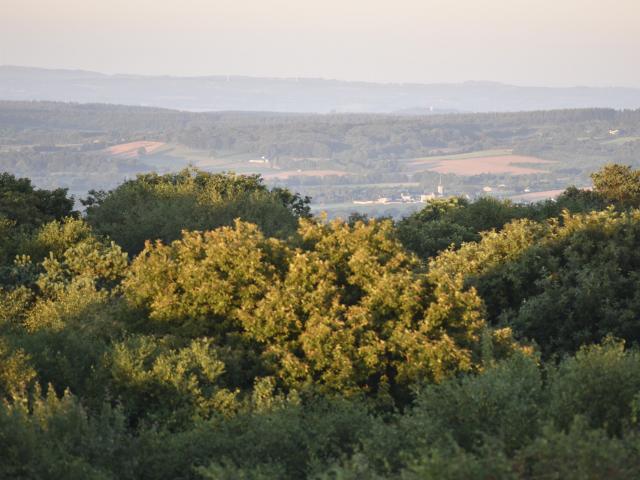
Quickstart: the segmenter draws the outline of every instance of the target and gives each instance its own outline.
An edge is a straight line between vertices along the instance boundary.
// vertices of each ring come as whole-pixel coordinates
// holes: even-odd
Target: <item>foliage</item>
[[[68,392],[59,397],[50,390],[44,399],[37,391],[29,406],[24,399],[0,405],[0,441],[4,454],[1,470],[5,478],[55,478],[64,467],[71,478],[195,479],[200,478],[433,478],[502,478],[525,479],[562,472],[563,478],[601,478],[604,472],[616,479],[634,478],[640,470],[638,459],[640,443],[634,426],[634,408],[614,409],[608,403],[616,394],[590,396],[589,391],[601,391],[602,378],[628,368],[638,371],[638,351],[625,352],[619,344],[610,342],[600,347],[585,349],[579,356],[563,361],[547,379],[534,358],[518,355],[492,365],[482,373],[423,387],[414,406],[403,413],[375,416],[361,401],[319,398],[276,400],[273,404],[253,403],[253,410],[183,424],[181,429],[158,427],[158,423],[131,430],[120,410],[104,405],[95,411],[88,411]],[[615,434],[607,433],[608,420],[584,410],[589,397],[591,412],[603,407],[613,414],[621,429]],[[588,373],[593,364],[600,365],[594,374]],[[577,371],[586,372],[587,376],[575,377]],[[629,395],[616,401],[622,406]]]
[[[621,214],[609,209],[601,212],[573,215],[565,212],[560,219],[542,223],[523,220],[508,224],[502,231],[483,233],[481,242],[464,244],[458,251],[449,250],[437,257],[431,264],[430,275],[453,279],[459,276],[463,277],[459,291],[479,295],[484,303],[477,311],[493,324],[511,326],[519,336],[535,340],[545,354],[576,351],[581,344],[602,340],[609,333],[632,342],[640,340],[640,332],[636,321],[638,309],[636,296],[638,260],[635,238],[640,227],[640,214],[636,211]]]
[[[609,374],[617,379],[623,368],[638,369],[638,351],[625,352],[620,343],[609,342],[600,347],[587,348],[575,358],[566,359],[557,367],[549,366],[552,372],[548,377],[534,359],[521,356],[516,356],[495,365],[479,375],[445,381],[440,385],[428,385],[421,391],[412,409],[383,424],[376,424],[362,441],[360,450],[353,456],[330,469],[322,478],[450,478],[454,479],[475,478],[527,479],[532,478],[602,478],[604,471],[618,479],[634,478],[640,468],[637,456],[639,446],[637,432],[632,426],[634,420],[632,395],[627,394],[615,401],[616,393],[638,387],[628,381],[608,394],[603,387]],[[610,412],[620,428],[614,436],[605,419],[591,414],[601,409]],[[574,377],[577,370],[583,373],[581,378]],[[601,366],[591,373],[593,364]],[[623,409],[610,405],[611,400]]]
[[[632,206],[636,207],[640,206],[640,170],[634,170],[628,165],[608,164],[599,171],[591,175],[593,182],[595,192],[601,195],[606,201],[613,202],[627,206]]]
[[[182,239],[169,245],[149,243],[133,263],[125,284],[125,292],[132,305],[148,313],[150,321],[158,323],[157,330],[189,336],[208,334],[220,341],[239,334],[260,353],[264,366],[272,371],[284,386],[299,389],[314,386],[324,390],[346,393],[364,392],[381,395],[399,395],[410,384],[423,379],[439,380],[453,373],[471,369],[483,325],[475,315],[458,317],[450,311],[459,300],[447,299],[447,308],[437,302],[430,304],[426,301],[441,294],[441,287],[430,285],[422,273],[417,259],[403,250],[393,235],[392,222],[386,221],[357,222],[353,227],[339,221],[324,225],[310,221],[302,221],[298,230],[300,246],[292,248],[277,240],[264,238],[256,227],[242,222],[210,232],[185,233]]]
[[[575,480],[608,478],[621,480],[635,478],[640,474],[640,465],[638,454],[640,450],[640,439],[635,431],[621,439],[608,436],[602,429],[590,429],[578,419],[572,425],[568,432],[551,428],[544,429],[541,435],[530,445],[517,455],[514,468],[517,478],[559,478]]]
[[[165,432],[145,431],[141,440],[146,443],[143,460],[140,470],[144,473],[142,478],[209,478],[218,474],[223,478],[280,478],[311,478],[344,455],[352,453],[357,444],[368,432],[376,420],[369,416],[367,409],[360,403],[336,399],[311,398],[303,404],[295,401],[287,401],[269,410],[250,413],[243,413],[223,421],[215,419],[199,423],[192,429],[179,434],[169,435]]]
[[[588,426],[603,429],[612,434],[620,435],[633,422],[638,422],[633,418],[635,401],[640,391],[640,353],[636,350],[625,352],[623,343],[608,338],[602,345],[594,345],[582,347],[575,357],[567,359],[556,369],[551,371],[549,399],[549,410],[555,424],[565,429],[569,428],[573,415],[580,415]]]
[[[287,255],[287,247],[277,240],[266,239],[255,225],[236,221],[234,228],[226,227],[206,232],[185,232],[181,240],[177,240],[168,245],[147,243],[145,248],[133,262],[129,275],[124,284],[127,297],[134,305],[147,307],[150,320],[160,324],[169,323],[170,332],[182,331],[187,335],[211,334],[222,336],[239,330],[239,325],[256,307],[258,300],[278,273],[277,264],[282,256]]]
[[[67,197],[67,189],[56,189],[52,191],[34,188],[29,179],[16,177],[7,173],[0,173],[0,285],[5,282],[15,256],[21,252],[28,237],[41,226],[53,220],[60,220],[75,213],[73,209],[74,199]]]
[[[139,336],[115,343],[104,357],[100,366],[99,380],[109,393],[119,398],[131,421],[135,423],[142,419],[159,422],[168,427],[181,428],[197,417],[208,418],[215,413],[231,413],[235,407],[235,393],[225,388],[221,381],[225,367],[211,341],[204,338],[176,348],[169,339]]]
[[[68,391],[60,398],[50,388],[44,397],[37,393],[29,405],[26,400],[0,404],[0,450],[2,454],[0,465],[0,477],[5,478],[43,479],[64,478],[79,480],[98,480],[135,478],[130,474],[134,463],[130,449],[133,439],[127,435],[124,420],[119,411],[106,406],[98,414],[90,415]]]
[[[36,372],[31,365],[29,356],[21,349],[14,350],[8,342],[4,338],[0,338],[0,398],[5,399],[14,399],[27,392],[27,388],[37,375]]]
[[[107,235],[116,241],[126,251],[133,254],[143,249],[145,241],[158,239],[168,243],[179,238],[182,230],[209,230],[232,223],[237,218],[256,223],[267,235],[285,237],[294,231],[298,216],[307,216],[309,199],[302,198],[282,189],[269,190],[256,175],[245,176],[228,174],[212,174],[192,169],[186,169],[178,173],[164,175],[150,174],[140,175],[134,180],[127,181],[111,192],[97,193],[85,201],[87,208],[87,220],[99,233]]]
[[[500,200],[490,197],[482,197],[472,202],[458,197],[431,200],[423,209],[402,219],[397,224],[398,235],[404,246],[425,260],[434,256],[452,246],[458,249],[464,242],[476,242],[480,240],[482,232],[494,230],[499,231],[507,224],[517,219],[531,219],[539,222],[560,216],[563,211],[575,213],[584,213],[605,208],[608,202],[597,192],[569,187],[555,200],[526,205],[513,203],[508,200]]]
[[[0,219],[7,219],[13,222],[18,226],[33,228],[52,220],[62,218],[71,214],[73,209],[73,199],[67,198],[67,189],[57,189],[52,191],[36,189],[31,185],[31,181],[26,178],[18,178],[7,173],[0,173]]]
[[[134,181],[121,191],[96,197],[86,220],[68,216],[41,223],[0,222],[10,240],[0,239],[4,253],[0,293],[0,478],[178,479],[237,478],[255,479],[460,478],[634,478],[640,475],[640,350],[639,258],[640,213],[627,198],[606,199],[603,193],[570,189],[555,203],[522,206],[486,199],[474,202],[458,199],[435,202],[398,225],[389,220],[353,216],[348,222],[307,217],[306,202],[287,191],[269,190],[252,177],[219,177],[187,171],[175,176],[152,176]],[[177,212],[194,199],[201,220],[239,196],[286,210],[287,235],[279,235],[239,218],[213,229],[172,232],[171,241],[147,240],[131,261],[121,246],[103,234],[112,227],[104,212],[139,194],[151,202],[138,204]],[[150,224],[140,209],[140,236]],[[184,219],[168,217],[175,229]]]

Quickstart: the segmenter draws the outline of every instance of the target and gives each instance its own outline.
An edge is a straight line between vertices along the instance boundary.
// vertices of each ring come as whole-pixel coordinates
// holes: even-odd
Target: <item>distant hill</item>
[[[604,107],[620,109],[640,109],[640,88],[594,87],[551,88],[545,87],[522,87],[490,82],[468,82],[457,84],[382,84],[306,78],[262,78],[231,76],[185,77],[120,75],[112,75],[76,70],[54,70],[0,65],[0,100],[42,100],[87,103],[111,103],[160,107],[191,111],[255,111],[323,113],[346,112],[420,114],[455,112],[495,112]]]

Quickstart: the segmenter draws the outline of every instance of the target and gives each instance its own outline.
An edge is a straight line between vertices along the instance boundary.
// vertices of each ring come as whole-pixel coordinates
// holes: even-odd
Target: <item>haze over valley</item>
[[[640,88],[604,87],[554,87],[516,86],[494,82],[474,81],[435,84],[350,82],[317,78],[268,78],[226,75],[194,77],[130,75],[111,75],[79,70],[54,70],[0,65],[0,100],[40,100],[85,103],[103,103],[159,107],[191,111],[250,111],[316,113],[369,113],[426,114],[457,112],[496,112],[586,108],[640,109]]]

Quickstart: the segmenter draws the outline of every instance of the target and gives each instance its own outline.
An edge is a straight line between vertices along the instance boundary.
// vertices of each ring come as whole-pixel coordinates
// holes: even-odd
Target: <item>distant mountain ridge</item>
[[[255,111],[317,113],[345,112],[419,114],[459,112],[500,112],[602,107],[620,109],[640,109],[640,88],[614,87],[535,87],[515,86],[492,82],[469,82],[454,84],[386,84],[306,78],[269,78],[234,76],[214,76],[192,77],[129,75],[112,75],[80,70],[66,70],[11,66],[0,66],[0,100],[39,100],[87,103],[105,103],[150,106],[191,111]]]

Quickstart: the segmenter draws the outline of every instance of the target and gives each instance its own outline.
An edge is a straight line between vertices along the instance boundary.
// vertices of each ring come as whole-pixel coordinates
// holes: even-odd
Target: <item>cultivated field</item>
[[[145,154],[150,154],[156,152],[166,144],[162,142],[148,141],[136,141],[117,145],[108,148],[107,151],[111,154],[123,158],[136,158],[139,156],[138,152],[140,148],[145,148]]]
[[[511,200],[517,201],[534,202],[550,199],[554,198],[560,195],[564,190],[559,189],[557,190],[551,190],[536,192],[532,192],[519,195],[511,196]]]
[[[287,179],[292,177],[301,176],[312,176],[316,177],[337,176],[343,176],[348,174],[348,172],[341,170],[287,170],[283,171],[276,172],[270,173],[264,173],[263,176],[266,179]]]
[[[549,160],[545,160],[535,157],[519,155],[513,155],[510,150],[490,150],[464,154],[432,157],[410,160],[406,165],[411,172],[429,171],[447,174],[454,174],[466,176],[484,174],[512,174],[516,175],[542,173],[546,173],[549,171],[539,168],[534,168],[530,166],[522,166],[518,164],[550,164],[555,162]]]

